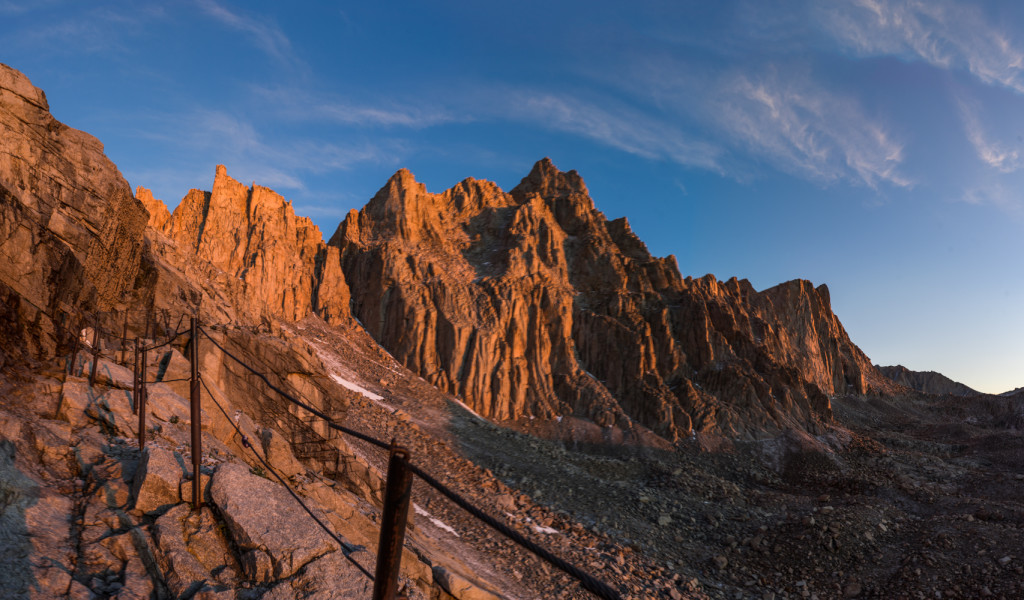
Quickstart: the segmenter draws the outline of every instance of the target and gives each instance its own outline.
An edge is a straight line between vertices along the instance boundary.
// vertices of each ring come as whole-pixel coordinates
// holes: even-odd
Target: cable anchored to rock
[[[282,476],[275,471],[268,461],[261,456],[246,436],[217,400],[207,385],[204,378],[200,377],[199,381],[207,394],[238,434],[243,446],[249,450],[268,472],[272,474],[304,510],[317,524],[324,532],[340,545],[343,554],[347,560],[372,581],[375,579],[372,574],[350,556],[353,552],[366,551],[363,547],[350,544],[334,533],[290,487]],[[193,474],[193,485],[198,485],[200,478],[198,474]]]
[[[409,464],[409,467],[415,475],[453,502],[487,525],[552,565],[578,580],[583,588],[605,600],[621,600],[621,595],[609,585],[601,581],[572,564],[556,556],[485,512],[417,466]],[[203,335],[227,356],[251,373],[259,378],[271,389],[290,402],[304,409],[323,420],[330,428],[349,435],[383,449],[390,449],[392,445],[366,434],[337,424],[325,413],[320,411],[271,383],[265,375],[229,351],[207,333],[204,328],[199,328]]]

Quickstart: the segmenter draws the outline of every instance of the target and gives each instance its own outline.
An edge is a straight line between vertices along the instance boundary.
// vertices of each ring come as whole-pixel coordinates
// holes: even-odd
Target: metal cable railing
[[[488,514],[420,468],[414,465],[409,465],[412,472],[434,489],[484,523],[552,565],[578,580],[583,588],[605,600],[620,600],[621,596],[613,588],[574,565],[556,556],[513,529]],[[327,415],[271,383],[265,375],[230,352],[219,343],[202,328],[199,328],[202,334],[228,357],[260,379],[271,389],[285,399],[324,420],[329,427],[383,449],[390,449],[392,445],[361,432],[347,428],[336,423]]]
[[[487,513],[419,467],[408,463],[408,469],[428,485],[483,523],[548,563],[576,579],[584,589],[605,600],[621,600],[620,594],[612,587],[574,565],[550,552]],[[372,574],[349,555],[365,549],[348,543],[330,529],[304,502],[285,480],[255,448],[212,393],[202,377],[198,376],[193,361],[194,391],[200,385],[241,438],[242,444],[289,493],[320,527],[341,547],[343,555],[365,575],[379,585]],[[330,428],[382,449],[391,449],[393,458],[395,446],[367,434],[336,423],[329,415],[273,384],[267,376],[228,350],[201,327],[196,327],[193,334],[200,333],[226,356],[255,376],[282,398],[320,419]],[[144,444],[144,423],[146,384],[190,381],[193,377],[151,382],[146,378],[144,364],[136,371],[134,384],[139,393],[140,399],[135,408],[140,414],[140,449]],[[181,328],[182,316],[175,331],[166,341],[148,346],[138,345],[137,349],[143,356],[149,351],[170,345],[191,328]],[[124,338],[97,326],[94,319],[94,347],[101,331],[113,337]],[[95,363],[100,353],[98,346],[91,350]],[[83,328],[74,331],[76,348]],[[198,486],[200,479],[197,468],[192,485]],[[378,549],[379,554],[385,551],[383,547]]]
[[[266,470],[270,472],[326,534],[339,544],[346,559],[373,582],[374,576],[350,556],[353,552],[366,551],[363,547],[350,544],[344,540],[327,526],[290,487],[282,476],[276,472],[266,459],[259,454],[248,439],[235,422],[227,413],[210,390],[204,379],[200,376],[199,380],[202,386],[206,390],[207,394],[234,429],[241,439],[243,447],[247,448],[263,466]],[[193,484],[201,478],[194,475]]]

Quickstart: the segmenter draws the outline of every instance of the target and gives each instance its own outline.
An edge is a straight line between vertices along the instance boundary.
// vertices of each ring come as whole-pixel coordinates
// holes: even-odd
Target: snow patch
[[[331,378],[338,383],[350,390],[359,393],[368,398],[375,401],[379,401],[383,400],[383,397],[379,395],[369,391],[362,387],[342,377],[335,373],[331,373]]]
[[[455,536],[456,537],[461,537],[454,529],[445,523],[434,517],[428,512],[417,504],[413,503],[415,514],[422,516],[427,517],[434,526]]]
[[[457,398],[451,398],[465,410],[478,419],[486,423],[488,421],[476,412],[463,402]]]

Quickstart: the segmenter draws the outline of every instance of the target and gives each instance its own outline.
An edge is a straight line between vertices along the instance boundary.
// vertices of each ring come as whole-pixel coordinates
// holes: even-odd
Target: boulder
[[[272,575],[274,580],[289,577],[309,562],[323,555],[337,550],[338,546],[296,502],[286,490],[277,483],[251,473],[249,467],[235,463],[222,463],[214,474],[211,495],[226,523],[236,545],[242,553],[258,552],[269,556],[272,566]],[[253,554],[248,561],[243,553],[243,567],[250,578],[265,577],[263,558]],[[326,514],[314,508],[322,521],[326,523]]]
[[[154,445],[149,445],[144,449],[140,463],[134,477],[133,494],[135,501],[134,510],[144,513],[160,512],[180,502],[179,487],[183,475],[182,458],[173,451]]]
[[[101,357],[98,361],[96,382],[101,385],[119,388],[123,390],[132,390],[134,383],[134,376],[131,368],[126,367]],[[83,370],[87,377],[91,367],[92,356],[87,356],[88,361]],[[131,359],[132,355],[127,355]]]
[[[154,527],[154,535],[157,546],[156,558],[161,572],[165,574],[168,587],[175,598],[189,597],[204,587],[207,583],[228,582],[238,575],[237,566],[226,539],[218,530],[217,522],[209,508],[202,509],[199,515],[194,515],[188,505],[181,504],[168,511],[157,520]]]
[[[95,399],[95,394],[88,384],[87,380],[76,377],[69,376],[62,389],[59,406],[57,411],[56,418],[69,423],[72,427],[77,429],[86,425],[90,421],[86,411]]]
[[[290,446],[280,433],[271,428],[263,428],[260,432],[263,454],[267,461],[285,478],[306,472],[306,467],[295,458]]]
[[[94,399],[86,410],[86,415],[99,424],[104,431],[127,438],[137,437],[138,418],[133,414],[131,392],[126,390],[114,388],[103,391],[97,387],[91,393]]]

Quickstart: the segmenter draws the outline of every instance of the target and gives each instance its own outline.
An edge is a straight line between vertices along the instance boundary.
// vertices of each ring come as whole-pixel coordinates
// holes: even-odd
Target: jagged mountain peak
[[[581,176],[574,170],[564,172],[558,169],[549,158],[545,157],[535,163],[529,174],[510,192],[515,198],[523,198],[536,193],[546,198],[554,199],[569,196],[589,196],[589,192]]]
[[[351,308],[373,337],[413,370],[438,387],[463,398],[474,410],[497,420],[577,414],[624,431],[647,428],[672,441],[694,428],[744,435],[792,426],[813,428],[816,421],[831,419],[828,395],[881,389],[885,385],[831,311],[827,288],[797,279],[758,293],[747,280],[682,279],[674,257],[654,258],[623,217],[609,222],[594,205],[579,174],[562,171],[543,158],[510,194],[490,182],[468,179],[438,195],[394,177],[361,212],[350,214],[329,243],[339,249],[346,280],[355,283]]]

